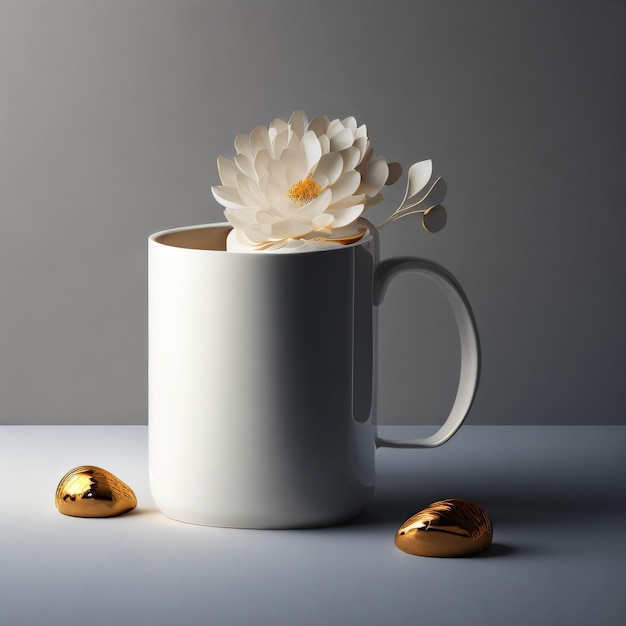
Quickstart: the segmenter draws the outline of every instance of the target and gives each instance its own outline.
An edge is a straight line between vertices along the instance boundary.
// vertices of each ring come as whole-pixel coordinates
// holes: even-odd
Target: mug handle
[[[374,303],[376,307],[382,303],[388,285],[395,276],[407,272],[414,273],[428,277],[437,285],[446,297],[453,310],[459,332],[461,348],[461,365],[459,383],[455,399],[449,415],[441,427],[433,434],[425,438],[405,440],[390,440],[376,436],[376,447],[407,448],[429,448],[439,446],[451,438],[463,423],[472,405],[478,384],[480,367],[480,351],[478,333],[474,317],[469,302],[460,285],[453,275],[440,265],[424,259],[407,257],[390,259],[380,262],[376,269],[374,280]]]

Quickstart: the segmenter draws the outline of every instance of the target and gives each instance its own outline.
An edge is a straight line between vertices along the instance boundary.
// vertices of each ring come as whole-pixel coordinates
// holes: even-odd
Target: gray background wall
[[[473,1],[241,0],[0,0],[0,423],[146,423],[146,237],[159,229],[222,220],[209,188],[218,183],[216,157],[232,156],[234,136],[302,107],[310,115],[354,116],[367,126],[376,152],[405,165],[429,157],[448,182],[448,227],[437,235],[426,235],[417,224],[399,222],[383,231],[383,256],[420,255],[444,264],[460,279],[474,307],[483,343],[482,383],[468,423],[626,423],[623,396],[626,376],[625,297],[626,170],[625,91],[626,2],[606,0]],[[458,348],[449,311],[437,292],[426,282],[409,276],[390,289],[381,320],[381,422],[435,423],[447,412],[456,383]],[[377,223],[398,205],[404,191],[404,178],[369,216]]]

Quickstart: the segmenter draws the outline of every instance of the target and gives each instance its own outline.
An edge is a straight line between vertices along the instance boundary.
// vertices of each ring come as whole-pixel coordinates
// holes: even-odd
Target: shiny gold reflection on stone
[[[56,490],[55,505],[62,514],[79,517],[112,517],[128,512],[136,507],[137,501],[134,493],[130,487],[114,475],[106,470],[93,466],[80,466],[69,471],[61,480]]]
[[[478,505],[461,499],[447,499],[432,504],[404,522],[396,533],[395,544],[401,550],[410,554],[435,557],[456,557],[470,555],[484,551],[491,545],[493,533],[492,521],[484,509]]]

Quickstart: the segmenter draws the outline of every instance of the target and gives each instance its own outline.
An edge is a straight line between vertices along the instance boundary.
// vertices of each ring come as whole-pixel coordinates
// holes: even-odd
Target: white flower
[[[228,250],[299,250],[340,245],[360,237],[357,221],[363,211],[382,199],[379,192],[389,177],[389,168],[384,158],[375,156],[370,146],[365,125],[358,126],[354,117],[331,120],[324,116],[309,121],[303,112],[297,111],[287,121],[276,119],[267,127],[259,126],[248,135],[238,135],[235,141],[236,155],[233,160],[218,157],[218,168],[222,185],[211,188],[214,196],[225,208],[224,214],[234,228],[228,239]]]

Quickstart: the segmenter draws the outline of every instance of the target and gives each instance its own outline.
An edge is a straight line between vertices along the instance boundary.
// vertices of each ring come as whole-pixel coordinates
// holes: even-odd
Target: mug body
[[[368,235],[355,244],[335,249],[298,253],[225,252],[225,240],[231,226],[216,224],[159,232],[149,239],[149,456],[151,491],[161,512],[176,520],[207,525],[246,528],[299,528],[331,525],[351,519],[369,505],[374,485],[374,312],[372,288],[377,251],[374,238]]]

